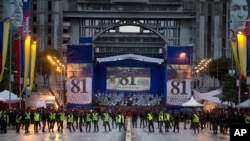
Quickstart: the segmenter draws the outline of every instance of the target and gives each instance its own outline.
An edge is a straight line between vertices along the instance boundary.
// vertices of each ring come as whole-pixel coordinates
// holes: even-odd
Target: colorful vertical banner
[[[12,34],[16,34],[17,36],[17,33],[22,36],[24,36],[28,34],[30,30],[29,15],[30,17],[30,7],[29,0],[4,0],[3,3],[3,19],[9,19],[11,23],[10,29],[11,29]]]
[[[34,82],[35,69],[36,57],[37,43],[35,42],[33,42],[31,46],[31,52],[30,61],[31,59],[30,66],[30,91],[32,91]]]
[[[172,105],[181,106],[181,104],[188,101],[191,96],[191,77],[192,47],[190,46],[168,46],[167,49],[167,77],[167,91],[166,102],[168,105]]]
[[[28,36],[30,31],[30,21],[29,23],[30,19],[29,21],[30,13],[30,0],[22,0],[23,4],[23,9],[22,7],[23,11],[23,17],[22,32],[23,32],[22,35],[24,36]]]
[[[9,34],[10,22],[8,21],[0,21],[0,72],[1,70],[0,75],[0,83],[2,80],[4,71],[6,62],[7,52],[7,47],[9,38]]]
[[[31,50],[30,43],[31,42],[30,39],[31,41],[30,37],[28,37],[25,39],[24,48],[24,73],[23,84],[23,88],[22,92],[24,92],[26,88],[27,84],[29,84],[29,80],[30,66],[30,56],[31,52],[30,54]]]
[[[91,104],[92,102],[92,65],[90,64],[84,64],[76,63],[78,64],[69,63],[71,64],[67,64],[67,78],[68,78],[66,83],[67,91],[67,107],[69,108],[78,107],[82,107],[85,105]]]
[[[20,72],[21,68],[21,65],[20,54],[21,56],[20,51],[20,42],[22,42],[18,39],[15,39],[14,42],[14,49],[16,60],[15,61],[17,73],[18,82],[18,86],[20,86],[21,82],[20,84],[21,72],[20,74],[21,70]],[[20,89],[19,92],[20,94]]]
[[[240,74],[241,78],[246,78],[247,61],[247,38],[245,34],[240,33],[238,34],[237,35],[237,50],[239,62],[239,66]]]

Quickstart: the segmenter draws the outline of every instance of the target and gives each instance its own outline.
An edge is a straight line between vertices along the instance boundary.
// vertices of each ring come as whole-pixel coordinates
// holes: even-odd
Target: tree
[[[222,81],[223,77],[229,73],[229,71],[232,67],[234,68],[236,67],[232,66],[232,60],[229,58],[221,58],[214,60],[210,62],[208,66],[209,70],[209,75],[213,77],[218,78],[219,82],[222,83]]]
[[[62,60],[62,58],[60,54],[57,49],[52,48],[48,48],[43,51],[38,53],[37,58],[37,63],[36,61],[37,66],[41,67],[40,68],[38,74],[42,75],[44,80],[44,85],[49,85],[49,79],[51,72],[51,65],[47,57],[50,56],[54,56],[59,59]]]
[[[226,76],[225,74],[222,80],[223,84],[222,82],[222,89],[223,93],[221,98],[219,99],[223,102],[229,102],[232,107],[232,104],[237,102],[237,97],[238,89],[236,85],[236,80],[234,76],[230,76],[228,73]]]

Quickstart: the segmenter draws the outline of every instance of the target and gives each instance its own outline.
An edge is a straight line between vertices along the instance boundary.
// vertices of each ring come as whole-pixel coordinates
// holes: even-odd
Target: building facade
[[[138,54],[158,58],[163,58],[165,53],[165,47],[169,45],[184,46],[189,45],[193,46],[194,58],[193,62],[197,62],[204,58],[210,58],[231,57],[230,44],[229,27],[230,21],[229,17],[230,13],[230,1],[226,0],[136,0],[49,0],[30,0],[30,27],[32,36],[38,43],[39,52],[47,48],[54,48],[60,50],[68,44],[80,44],[80,38],[85,37],[91,37],[93,41],[94,51],[94,58],[108,56],[130,53]],[[1,2],[1,8],[3,2]]]

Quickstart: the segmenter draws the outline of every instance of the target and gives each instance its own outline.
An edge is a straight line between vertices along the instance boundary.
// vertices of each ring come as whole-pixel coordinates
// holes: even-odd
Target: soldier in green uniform
[[[67,121],[68,127],[70,131],[71,132],[72,132],[71,128],[72,126],[72,128],[75,133],[75,129],[73,124],[74,120],[74,116],[72,112],[70,112],[67,116]]]
[[[160,132],[162,132],[162,128],[164,120],[164,115],[163,111],[160,111],[158,115],[159,129]]]
[[[86,118],[85,116],[86,120],[86,132],[91,132],[91,127],[92,115],[90,111],[87,111],[86,114]]]
[[[196,130],[198,134],[199,132],[199,127],[200,121],[198,112],[194,112],[196,113],[193,113],[193,123],[194,135],[196,132]]]
[[[28,110],[24,113],[25,127],[25,133],[29,133],[29,129],[31,117],[31,113],[30,110]]]
[[[63,132],[63,125],[65,117],[65,114],[63,110],[60,110],[58,113],[58,132]]]
[[[151,131],[154,132],[154,124],[153,123],[154,121],[152,112],[150,112],[152,111],[148,112],[147,116],[148,124],[148,129],[150,133]]]
[[[106,133],[107,129],[106,131],[106,126],[108,126],[109,130],[110,131],[111,131],[109,119],[110,119],[110,116],[108,112],[106,110],[103,114],[103,120],[105,131]]]
[[[17,112],[16,117],[16,133],[20,133],[20,129],[22,120],[22,116],[21,112]]]
[[[41,119],[40,114],[37,109],[34,113],[34,118],[33,116],[34,124],[34,128],[35,132],[38,132],[38,126],[40,122],[40,117]]]
[[[120,111],[117,117],[117,122],[119,127],[119,131],[121,131],[122,126],[123,128],[126,132],[125,121],[125,115],[121,112]]]
[[[98,132],[99,130],[98,122],[99,120],[99,115],[97,111],[95,110],[93,110],[92,115],[92,119],[94,126],[94,132]]]
[[[78,119],[77,120],[79,127],[80,132],[83,132],[83,128],[82,127],[84,124],[85,120],[85,116],[83,111],[80,111],[77,117]]]

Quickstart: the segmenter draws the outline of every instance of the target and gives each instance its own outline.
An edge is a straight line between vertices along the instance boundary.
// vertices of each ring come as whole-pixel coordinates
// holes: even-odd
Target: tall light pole
[[[12,45],[13,47],[12,42],[12,24],[11,26],[12,22],[11,24],[11,18],[9,19],[10,21],[10,30],[9,37],[10,35],[9,42],[9,47],[10,45],[9,54],[9,109],[11,109],[11,91],[12,87],[11,89],[12,75],[12,69],[11,65],[12,59]]]

